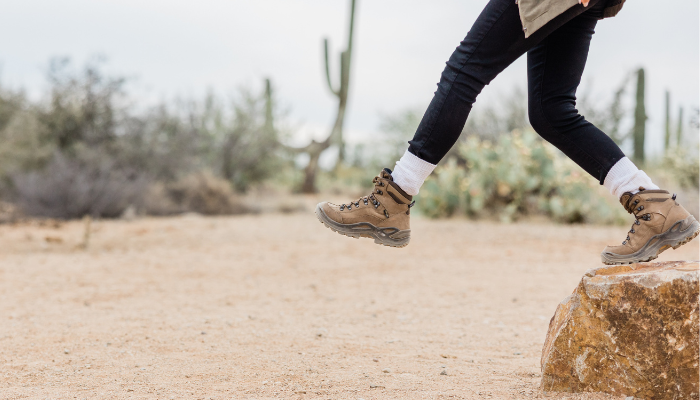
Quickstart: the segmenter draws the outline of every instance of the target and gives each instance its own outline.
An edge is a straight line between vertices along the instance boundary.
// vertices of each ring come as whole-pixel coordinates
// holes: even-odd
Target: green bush
[[[700,164],[698,156],[698,147],[690,145],[686,147],[675,147],[666,152],[661,163],[661,169],[668,177],[670,181],[675,182],[683,189],[698,189],[700,186]]]
[[[559,153],[531,130],[520,131],[516,130],[510,135],[500,135],[495,142],[472,137],[457,146],[458,157],[449,159],[447,163],[437,168],[434,174],[427,181],[421,190],[417,204],[422,213],[430,217],[446,217],[454,215],[465,215],[469,217],[497,217],[506,223],[527,215],[545,215],[559,222],[572,223],[580,222],[593,223],[618,223],[626,221],[626,212],[599,186],[597,181],[589,176],[570,160]]]

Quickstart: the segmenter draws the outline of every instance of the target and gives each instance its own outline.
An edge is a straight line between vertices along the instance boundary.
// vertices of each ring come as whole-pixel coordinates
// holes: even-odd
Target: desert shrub
[[[38,119],[36,113],[26,109],[22,109],[14,113],[0,130],[0,186],[8,183],[11,175],[16,172],[34,170],[43,168],[50,159],[56,148],[47,137],[46,131]]]
[[[380,172],[379,167],[372,170],[364,168],[341,164],[331,171],[321,171],[318,176],[318,187],[327,192],[352,196],[366,195],[368,190],[372,187],[372,178]]]
[[[577,222],[614,223],[623,221],[625,216],[624,210],[601,193],[598,182],[540,138],[532,130],[516,131],[509,135],[500,135],[495,142],[473,137],[458,145],[459,163],[454,158],[438,168],[421,190],[417,204],[422,213],[431,217],[444,217],[460,214],[472,217],[495,216],[504,221],[513,221],[523,216],[539,214],[548,216],[557,221],[570,223]]]
[[[222,215],[239,214],[248,211],[237,199],[228,181],[217,177],[208,172],[198,172],[171,183],[157,187],[150,192],[151,197],[145,200],[149,207],[145,212],[159,215],[183,212],[194,212],[206,215]]]
[[[698,189],[700,186],[700,165],[697,146],[690,145],[686,147],[675,147],[666,152],[661,162],[660,166],[664,175],[668,176],[670,182],[676,182],[681,188],[688,189]]]
[[[118,142],[120,153],[133,164],[148,172],[154,179],[164,182],[171,182],[203,170],[228,180],[235,190],[242,192],[269,178],[281,164],[280,146],[277,129],[272,128],[266,115],[267,99],[263,96],[257,96],[242,88],[229,103],[211,93],[200,100],[179,100],[169,104],[161,104],[148,111],[143,116],[129,120],[122,140]]]
[[[140,203],[148,181],[137,171],[119,164],[104,154],[84,154],[79,157],[67,157],[62,153],[57,151],[43,170],[17,173],[12,176],[14,191],[13,201],[25,215],[66,219],[82,217],[86,215],[109,218],[120,216],[129,205]]]
[[[162,214],[187,211],[229,214],[241,209],[230,200],[232,189],[242,192],[272,176],[283,164],[275,118],[278,114],[270,91],[260,95],[241,89],[229,101],[211,93],[201,99],[179,100],[161,103],[151,108],[135,110],[126,90],[125,79],[102,74],[99,62],[91,62],[81,70],[72,69],[67,59],[55,59],[50,64],[48,76],[49,89],[39,101],[28,101],[22,93],[0,88],[0,200],[13,201],[30,216],[47,216],[61,218],[78,218],[86,214],[103,217],[118,216],[128,205]],[[146,197],[157,198],[158,187],[166,195],[161,199],[180,196],[171,206],[146,207]],[[199,197],[183,187],[188,186],[205,191]]]
[[[28,102],[23,93],[9,90],[0,87],[0,194],[4,193],[10,182],[10,175],[15,172],[41,168],[50,158],[54,148],[50,143],[46,130],[40,122],[35,108]]]
[[[233,112],[233,121],[229,126],[221,127],[224,138],[222,149],[222,175],[231,182],[237,190],[244,191],[253,183],[262,181],[274,173],[275,169],[280,166],[279,152],[281,148],[276,130],[273,126],[271,116],[266,113],[267,102],[273,100],[265,97],[255,97],[246,91],[242,91],[238,101],[232,104]]]
[[[75,145],[97,146],[107,144],[117,139],[122,120],[128,118],[126,105],[127,100],[124,88],[125,78],[105,76],[100,69],[101,60],[97,59],[87,64],[80,73],[71,69],[69,58],[56,58],[51,60],[47,76],[51,91],[36,108],[39,120],[44,126],[50,140],[64,152],[70,152]]]

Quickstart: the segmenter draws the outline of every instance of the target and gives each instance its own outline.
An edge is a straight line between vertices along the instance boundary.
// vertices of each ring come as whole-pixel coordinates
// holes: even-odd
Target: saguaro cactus
[[[665,142],[664,140],[665,148],[664,146],[665,151],[668,151],[670,147],[671,130],[670,111],[670,92],[667,90],[665,93]]]
[[[272,93],[271,82],[268,77],[265,81],[265,132],[268,134],[274,133],[274,119],[273,114]]]
[[[354,27],[354,20],[356,0],[351,0],[351,6],[347,47],[340,55],[340,74],[339,87],[334,89],[331,78],[329,60],[329,43],[328,38],[324,38],[324,55],[326,78],[330,90],[338,99],[338,110],[336,120],[331,132],[331,141],[339,147],[339,162],[343,162],[345,155],[345,148],[343,136],[343,125],[347,102],[349,88],[350,70],[352,55],[352,50]]]
[[[683,128],[683,109],[684,108],[680,107],[676,134],[676,144],[679,148],[682,144]]]
[[[307,153],[309,156],[309,161],[305,170],[305,176],[301,191],[304,193],[313,193],[317,191],[315,183],[319,159],[322,152],[329,148],[332,144],[336,144],[339,148],[339,162],[343,160],[344,154],[343,126],[347,103],[350,74],[350,69],[352,54],[352,47],[354,32],[354,21],[356,0],[351,0],[349,28],[347,48],[340,55],[340,80],[338,89],[334,89],[331,78],[329,62],[329,50],[328,39],[324,37],[324,54],[326,77],[329,89],[338,99],[338,110],[334,124],[327,138],[321,142],[312,141],[307,147],[293,150],[300,153]]]
[[[637,79],[636,102],[634,118],[633,137],[633,141],[634,157],[637,162],[643,163],[645,159],[644,153],[645,131],[647,117],[645,109],[645,72],[643,68],[637,70]]]

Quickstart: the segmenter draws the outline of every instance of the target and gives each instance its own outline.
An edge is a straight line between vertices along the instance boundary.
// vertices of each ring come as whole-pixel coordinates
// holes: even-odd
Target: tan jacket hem
[[[524,32],[526,38],[530,36],[553,19],[560,15],[565,11],[574,6],[579,5],[578,0],[557,0],[543,13],[535,18],[527,21],[524,16],[531,12],[533,7],[542,4],[537,0],[520,0],[518,3],[520,17]],[[623,7],[625,0],[610,1],[615,4],[605,8],[603,18],[614,17]],[[553,0],[543,0],[551,2]]]
[[[621,0],[619,3],[609,7],[604,8],[604,14],[603,18],[608,18],[616,16],[622,8],[625,2],[625,0]]]
[[[578,4],[578,0],[561,0],[557,2],[557,6],[548,8],[544,13],[529,21],[526,21],[523,17],[524,14],[522,8],[524,2],[527,7],[527,2],[519,1],[518,3],[520,14],[521,22],[523,26],[524,33],[526,38],[530,36],[543,26],[566,10]]]

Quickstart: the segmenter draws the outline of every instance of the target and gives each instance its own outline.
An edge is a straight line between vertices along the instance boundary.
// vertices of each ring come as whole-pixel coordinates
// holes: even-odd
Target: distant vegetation
[[[425,215],[432,217],[446,217],[460,215],[474,218],[489,217],[511,222],[525,216],[540,215],[564,223],[615,223],[625,221],[626,214],[619,204],[602,189],[597,182],[552,146],[544,142],[530,127],[526,115],[526,101],[524,93],[516,89],[512,94],[499,100],[499,108],[487,107],[475,108],[466,125],[460,139],[426,182],[418,196],[417,207]],[[644,158],[647,114],[644,105],[644,69],[639,69],[623,80],[609,104],[595,104],[585,97],[578,103],[581,113],[611,136],[620,146],[632,148],[631,156],[640,167],[658,171],[654,176],[660,177],[679,188],[698,190],[698,143],[685,136],[683,132],[682,108],[679,113],[675,141],[667,128],[663,156],[650,161]],[[392,148],[401,142],[395,139],[411,137],[420,120],[420,113],[405,111],[394,116],[387,116],[382,126]],[[634,96],[626,96],[632,77],[637,77]],[[692,120],[689,127],[697,133],[698,126]],[[671,121],[667,105],[666,121]]]
[[[287,161],[281,150],[279,132],[273,127],[274,105],[269,90],[260,96],[242,89],[230,100],[210,94],[201,99],[180,100],[137,111],[125,88],[125,79],[104,76],[97,63],[88,64],[82,71],[75,71],[65,58],[51,61],[48,75],[49,89],[39,101],[32,102],[21,92],[0,88],[0,200],[13,203],[28,215],[61,218],[78,218],[88,215],[99,217],[118,217],[130,206],[146,213],[159,214],[193,211],[209,214],[243,212],[243,206],[233,204],[233,191],[242,192],[269,177]]]
[[[119,217],[129,210],[142,214],[159,215],[193,212],[211,215],[240,213],[252,210],[240,201],[240,195],[263,184],[285,191],[310,192],[320,189],[354,194],[366,190],[379,168],[388,167],[403,153],[420,120],[421,112],[407,110],[384,116],[372,146],[342,144],[342,123],[347,96],[351,42],[341,57],[340,87],[334,90],[339,100],[338,117],[327,140],[298,149],[285,144],[293,133],[279,110],[269,79],[260,94],[242,88],[229,98],[211,93],[199,99],[179,99],[144,108],[127,92],[128,82],[123,78],[104,75],[96,61],[78,70],[66,59],[51,60],[47,76],[48,90],[34,102],[21,91],[0,87],[0,223],[9,210],[19,210],[23,215],[54,218]],[[505,220],[515,220],[525,215],[542,214],[561,222],[614,222],[620,219],[619,206],[601,198],[597,183],[532,132],[527,120],[524,94],[517,90],[493,107],[475,107],[459,141],[420,192],[417,208],[430,217],[490,215]],[[581,112],[625,147],[639,149],[647,112],[637,104],[643,100],[643,73],[635,72],[619,86],[610,104],[596,104],[584,98],[580,101]],[[698,164],[697,143],[687,139],[697,132],[697,110],[685,124],[681,111],[675,122],[666,107],[665,157],[652,161],[682,187],[698,189]],[[343,155],[331,170],[319,170],[318,158],[323,151],[341,151]],[[636,74],[637,88],[633,97],[625,95]],[[316,165],[304,164],[298,154],[306,153]]]

